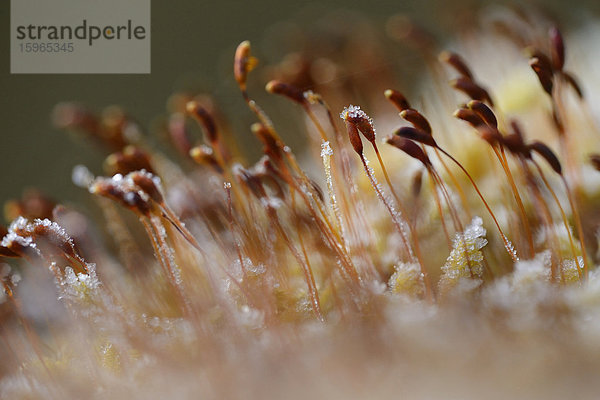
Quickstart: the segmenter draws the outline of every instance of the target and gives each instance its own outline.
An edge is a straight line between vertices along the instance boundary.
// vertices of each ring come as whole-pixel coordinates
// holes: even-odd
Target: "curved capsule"
[[[412,109],[406,109],[400,112],[400,116],[413,125],[413,126],[430,135],[432,134],[432,130],[430,125],[427,119],[420,113],[416,110]]]
[[[446,63],[452,67],[462,76],[469,79],[469,80],[473,80],[473,75],[472,73],[462,58],[462,57],[455,53],[448,51],[444,51],[439,54],[439,60]]]
[[[384,96],[400,111],[402,111],[411,108],[409,103],[405,96],[400,92],[396,90],[392,89],[388,89],[384,91]]]
[[[532,151],[537,153],[544,158],[551,167],[557,174],[562,175],[562,168],[560,162],[558,158],[555,154],[548,146],[543,143],[538,141],[534,141],[527,147]]]
[[[421,147],[411,140],[407,139],[403,137],[394,135],[389,137],[385,142],[401,150],[410,156],[420,161],[428,168],[431,166],[431,162],[426,154]]]
[[[284,96],[293,101],[302,105],[304,105],[306,102],[303,91],[292,85],[277,80],[273,80],[268,82],[265,88],[267,92]]]
[[[407,139],[413,140],[420,143],[433,147],[438,147],[438,146],[434,138],[430,135],[416,128],[412,127],[405,126],[398,129],[394,132],[394,136],[401,137]]]
[[[187,113],[200,123],[203,128],[210,143],[213,144],[217,142],[218,138],[218,133],[215,121],[212,115],[201,105],[196,101],[191,100],[186,105],[186,109]]]

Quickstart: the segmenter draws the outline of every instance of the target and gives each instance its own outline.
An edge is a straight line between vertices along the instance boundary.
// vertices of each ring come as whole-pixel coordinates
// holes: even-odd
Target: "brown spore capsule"
[[[186,105],[186,109],[187,113],[200,123],[206,133],[206,137],[211,144],[215,144],[218,139],[218,133],[215,121],[213,117],[201,104],[194,100],[191,100]]]
[[[210,147],[203,145],[201,146],[193,147],[189,153],[190,157],[198,164],[202,165],[206,165],[212,168],[218,173],[224,172],[214,155],[214,153]]]
[[[396,90],[390,89],[384,91],[384,96],[400,111],[402,111],[411,108],[409,103],[405,96],[400,92]]]
[[[359,135],[358,130],[355,124],[348,122],[347,121],[346,125],[349,138],[351,144],[356,153],[362,156],[363,152],[363,145]]]
[[[462,76],[469,79],[469,80],[473,80],[473,75],[472,73],[461,56],[453,52],[447,51],[442,51],[439,55],[439,60],[451,66]]]
[[[534,141],[528,145],[528,148],[543,157],[550,166],[557,174],[562,175],[562,169],[561,164],[558,158],[555,154],[547,145],[542,142],[538,141]]]
[[[257,62],[255,58],[250,55],[250,48],[251,50],[250,42],[246,40],[240,43],[237,48],[235,53],[234,60],[234,76],[241,90],[244,91],[246,90],[247,75],[253,69]]]
[[[466,105],[469,109],[474,111],[487,125],[497,130],[497,120],[495,115],[491,108],[481,101],[477,100],[472,100]]]
[[[371,118],[358,106],[350,105],[340,113],[340,117],[349,124],[355,125],[355,126],[363,135],[369,142],[374,143],[376,139],[375,131],[373,125]]]
[[[263,124],[258,122],[251,125],[251,130],[256,137],[263,143],[263,153],[272,157],[275,159],[281,159],[281,147],[277,139],[274,135],[272,131]]]
[[[133,183],[137,186],[148,195],[151,199],[160,204],[164,203],[163,196],[157,182],[154,180],[158,178],[148,172],[135,171],[126,176],[131,179]]]
[[[261,181],[261,180],[250,171],[244,168],[240,165],[236,165],[233,169],[235,175],[241,183],[248,187],[253,194],[255,196],[259,199],[267,198],[267,194]]]
[[[417,111],[413,109],[406,109],[400,112],[400,116],[413,125],[413,126],[430,135],[432,134],[432,130],[430,125],[427,119],[421,114]]]
[[[581,100],[584,96],[583,91],[577,80],[575,78],[571,73],[564,71],[563,71],[561,75],[565,80],[575,91],[578,96]]]
[[[522,137],[516,133],[512,133],[503,137],[501,142],[508,150],[514,154],[526,157],[526,158],[530,158],[530,150],[524,142]]]
[[[541,63],[539,58],[535,57],[529,60],[529,64],[533,70],[536,74],[545,92],[552,96],[553,84],[553,75],[552,70],[547,68]]]
[[[67,256],[73,258],[79,258],[72,239],[63,232],[62,233],[58,233],[56,224],[52,225],[48,224],[48,220],[41,221],[37,220],[32,224],[33,228],[31,231],[31,235],[35,238],[38,245],[41,242],[58,249]]]
[[[484,121],[475,111],[465,108],[461,108],[456,110],[453,114],[454,117],[462,120],[470,124],[473,128],[478,128],[485,125]]]
[[[550,44],[551,54],[552,63],[555,70],[561,71],[563,69],[565,61],[565,50],[563,38],[561,33],[557,27],[552,27],[549,31]]]
[[[413,140],[420,143],[433,147],[438,147],[437,143],[433,137],[425,132],[413,127],[406,126],[398,129],[394,132],[394,136],[398,136],[407,139]]]
[[[386,143],[387,143],[401,150],[410,156],[422,162],[428,168],[432,165],[428,157],[421,147],[411,140],[405,138],[397,135],[393,135],[386,139]]]
[[[135,146],[126,146],[122,152],[117,152],[110,155],[105,159],[104,166],[108,175],[113,175],[118,173],[124,175],[134,171],[143,170],[150,172],[154,172],[151,162],[150,157],[147,152]]]
[[[473,81],[469,79],[464,77],[460,77],[450,82],[451,86],[460,91],[461,91],[474,100],[487,101],[492,107],[494,104],[488,92],[483,88]]]
[[[533,47],[526,47],[525,52],[530,59],[537,59],[540,67],[548,71],[553,72],[553,65],[551,59],[543,52],[537,48]]]
[[[116,201],[125,207],[133,211],[143,215],[148,216],[152,208],[148,201],[141,196],[136,190],[129,190],[125,191],[121,187],[116,185],[108,179],[98,179],[91,184],[89,189],[90,193],[95,194],[112,199]]]
[[[299,104],[303,105],[307,102],[304,96],[304,92],[293,85],[289,84],[277,80],[273,80],[268,82],[266,86],[266,91],[270,93],[275,94],[281,95]]]

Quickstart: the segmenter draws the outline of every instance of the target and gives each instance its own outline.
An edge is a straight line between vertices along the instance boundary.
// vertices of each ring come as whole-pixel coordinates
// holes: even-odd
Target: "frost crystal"
[[[342,237],[342,241],[346,244],[346,240],[345,236],[344,227],[342,223],[342,219],[335,192],[333,185],[333,180],[331,170],[331,158],[333,154],[329,141],[322,141],[321,146],[321,155],[326,178],[327,188],[330,202],[340,233]]]
[[[96,274],[95,268],[95,264],[87,264],[88,274],[80,273],[76,274],[71,267],[65,267],[64,276],[60,284],[62,293],[59,297],[59,299],[63,299],[83,301],[91,301],[94,294],[101,284]]]
[[[329,141],[323,141],[321,144],[321,157],[324,157],[333,155],[333,152],[330,146],[330,145]]]
[[[395,271],[390,278],[388,283],[390,288],[390,291],[395,294],[402,294],[412,296],[418,296],[424,293],[424,287],[423,276],[420,270],[420,266],[415,263],[401,263],[394,267]]]
[[[410,238],[408,232],[408,225],[398,210],[394,206],[394,204],[389,196],[384,192],[382,187],[375,177],[374,170],[369,165],[369,161],[365,158],[364,168],[367,176],[376,193],[377,197],[384,203],[390,212],[395,225],[397,226],[406,243],[410,243]],[[411,258],[415,258],[412,250],[409,246],[407,250]]]
[[[1,247],[11,247],[11,243],[16,243],[20,245],[20,246],[27,247],[32,246],[32,239],[29,237],[24,237],[20,236],[14,232],[10,232],[4,237],[0,243]]]
[[[31,232],[28,220],[21,216],[19,216],[11,223],[8,229],[8,233],[3,237],[1,243],[0,241],[0,246],[5,247],[11,247],[12,243],[16,243],[23,247],[30,247],[35,248],[35,244],[33,243],[33,239],[27,235],[23,236],[23,233],[27,233]]]
[[[178,286],[182,284],[181,272],[179,267],[176,263],[172,248],[168,244],[167,238],[167,234],[164,226],[160,218],[153,216],[151,219],[152,223],[155,227],[157,232],[156,233],[158,237],[159,241],[159,245],[161,248],[162,253],[167,258],[163,260],[169,265],[171,270],[170,272],[173,276],[174,282]]]
[[[359,106],[355,106],[351,104],[347,107],[344,108],[340,114],[340,118],[344,120],[351,120],[366,119],[373,127],[373,121]]]
[[[483,254],[480,250],[488,243],[485,237],[486,231],[482,225],[482,219],[479,217],[474,217],[463,233],[457,233],[454,240],[453,248],[442,269],[442,275],[439,283],[442,293],[460,284],[462,287],[463,280],[477,280],[483,276]]]
[[[56,236],[62,240],[62,242],[65,242],[73,246],[73,242],[71,238],[67,233],[64,228],[62,228],[59,224],[48,219],[35,219],[33,223],[28,226],[28,230],[33,230],[34,227],[38,226],[42,226],[53,232]]]

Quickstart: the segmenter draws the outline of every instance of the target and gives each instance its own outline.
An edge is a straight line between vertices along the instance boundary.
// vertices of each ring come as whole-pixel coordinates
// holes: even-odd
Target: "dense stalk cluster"
[[[272,79],[265,90],[295,103],[308,135],[306,148],[293,152],[264,107],[257,104],[253,70],[258,66],[249,41],[242,42],[234,53],[233,75],[254,122],[248,129],[262,145],[262,158],[249,164],[229,127],[210,97],[180,93],[173,96],[161,131],[179,155],[177,162],[149,144],[139,123],[115,106],[98,115],[75,103],[58,104],[52,118],[59,127],[88,135],[108,152],[104,166],[107,177],[94,177],[83,165],[74,169],[73,182],[89,191],[102,215],[102,224],[33,190],[6,205],[5,213],[11,224],[2,232],[0,314],[4,365],[0,370],[0,394],[12,398],[164,398],[168,393],[179,398],[260,398],[273,391],[277,397],[300,398],[303,382],[314,379],[316,395],[354,397],[340,382],[355,384],[368,398],[397,393],[397,385],[418,398],[446,392],[445,381],[459,398],[470,396],[518,374],[501,366],[520,364],[540,375],[567,359],[573,369],[564,374],[582,380],[600,364],[596,360],[578,363],[588,344],[597,357],[600,310],[596,228],[600,225],[597,203],[600,186],[587,183],[598,179],[597,128],[578,76],[563,69],[571,66],[560,31],[545,20],[510,13],[499,15],[478,47],[504,45],[525,53],[514,61],[530,68],[540,106],[529,113],[511,112],[484,74],[457,52],[441,51],[418,41],[414,24],[402,39],[416,46],[431,74],[433,91],[409,97],[387,82],[389,64],[369,78],[341,72],[343,67],[351,71],[357,49],[351,34],[342,41],[349,51],[327,52],[328,47],[294,54],[269,69]],[[471,373],[482,366],[490,374],[471,386]],[[369,59],[383,58],[386,52],[374,44]],[[551,353],[556,362],[549,368],[531,360],[546,360]],[[531,393],[541,396],[551,389],[530,385]],[[425,385],[432,376],[440,376],[438,385]],[[399,20],[392,16],[388,28],[391,33]],[[439,367],[448,362],[456,372]],[[418,377],[416,384],[401,380]]]

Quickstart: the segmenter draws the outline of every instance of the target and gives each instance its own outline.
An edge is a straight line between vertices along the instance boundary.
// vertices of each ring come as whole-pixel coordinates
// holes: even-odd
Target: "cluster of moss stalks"
[[[599,130],[584,92],[586,82],[571,71],[561,32],[546,20],[521,13],[504,12],[485,19],[485,26],[463,35],[463,52],[441,51],[427,32],[399,15],[388,19],[387,36],[418,53],[430,76],[409,95],[389,85],[395,64],[381,61],[389,55],[386,45],[375,42],[376,28],[320,39],[268,69],[267,91],[297,106],[295,131],[307,131],[307,148],[295,153],[287,144],[273,120],[254,98],[256,61],[246,40],[236,48],[233,74],[254,121],[249,130],[261,143],[263,156],[250,165],[212,99],[205,95],[178,93],[171,97],[160,131],[179,155],[177,163],[150,144],[141,125],[119,107],[109,107],[99,115],[75,103],[60,103],[52,114],[57,126],[87,135],[109,153],[104,164],[106,177],[94,177],[84,165],[74,168],[73,182],[89,191],[102,215],[94,222],[76,207],[62,206],[35,190],[7,204],[4,211],[10,222],[0,244],[2,291],[0,308],[2,347],[0,394],[5,398],[285,398],[326,397],[491,398],[511,396],[555,398],[587,396],[599,388],[594,375],[600,363],[600,284],[596,264],[600,156],[595,155]],[[504,64],[507,79],[486,81],[485,68],[491,63]],[[492,48],[504,49],[494,61],[483,59]]]

